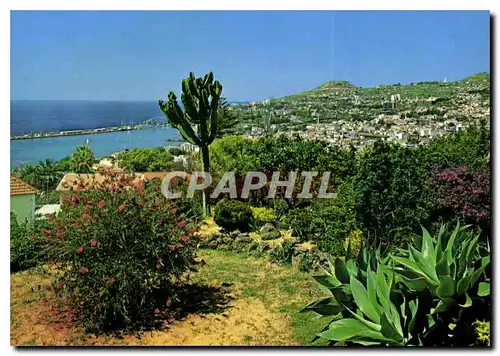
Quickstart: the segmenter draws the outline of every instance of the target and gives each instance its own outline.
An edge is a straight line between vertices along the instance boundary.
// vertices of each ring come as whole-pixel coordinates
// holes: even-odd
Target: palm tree
[[[92,172],[92,168],[94,161],[94,155],[92,149],[86,145],[81,145],[83,146],[78,146],[71,156],[70,166],[71,170],[75,173],[88,173]]]
[[[42,185],[42,189],[45,191],[51,190],[55,188],[63,175],[61,168],[57,162],[50,158],[39,162],[37,171],[37,175]]]
[[[14,170],[14,174],[18,176],[24,181],[29,184],[37,188],[40,188],[39,181],[37,173],[37,166],[30,164],[23,164],[23,165],[19,167]]]

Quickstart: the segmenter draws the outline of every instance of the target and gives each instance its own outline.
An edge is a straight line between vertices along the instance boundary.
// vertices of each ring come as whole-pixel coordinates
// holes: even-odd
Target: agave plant
[[[485,272],[490,263],[490,253],[488,247],[484,247],[479,244],[480,235],[475,235],[467,231],[468,227],[457,225],[450,235],[446,225],[442,225],[437,238],[432,238],[426,229],[422,228],[422,237],[417,237],[414,242],[414,246],[410,246],[398,256],[391,256],[396,265],[395,270],[401,283],[410,291],[414,293],[428,293],[434,302],[428,318],[429,326],[429,335],[436,331],[434,338],[441,339],[442,343],[444,338],[452,338],[460,333],[460,327],[455,329],[457,325],[469,328],[468,321],[472,322],[478,311],[489,303],[490,287],[490,281]],[[437,331],[440,326],[445,326],[446,333]]]
[[[432,238],[424,228],[421,238],[415,239],[414,245],[382,258],[378,250],[362,248],[356,258],[352,256],[349,245],[345,259],[338,258],[329,260],[329,271],[324,270],[322,275],[313,276],[330,296],[311,303],[304,308],[301,312],[314,312],[323,317],[332,317],[331,322],[316,336],[334,342],[352,343],[364,345],[380,345],[391,346],[457,344],[457,340],[477,314],[477,310],[470,307],[488,304],[485,300],[489,295],[489,282],[484,273],[489,263],[489,250],[479,246],[478,237],[466,232],[467,227],[457,226],[453,233],[449,234],[446,226],[442,226],[437,238]]]
[[[400,291],[396,289],[395,274],[392,267],[387,266],[388,258],[382,259],[378,250],[362,248],[355,259],[351,254],[349,244],[345,260],[338,258],[329,261],[329,271],[324,270],[322,275],[313,276],[331,296],[314,302],[305,307],[301,312],[314,312],[322,316],[333,316],[332,321],[316,336],[335,342],[352,343],[364,345],[376,345],[403,346],[409,344],[418,344],[419,340],[417,336],[419,332],[416,321],[418,306],[418,299],[409,299]]]

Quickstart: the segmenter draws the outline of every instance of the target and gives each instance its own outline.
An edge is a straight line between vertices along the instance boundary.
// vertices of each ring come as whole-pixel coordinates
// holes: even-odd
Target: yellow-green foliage
[[[356,255],[359,251],[361,246],[362,236],[362,231],[358,229],[354,230],[354,232],[353,230],[345,240],[344,243],[344,248],[346,252],[349,244],[349,239],[350,241],[351,247],[351,251]]]
[[[477,344],[485,346],[483,345],[491,346],[490,343],[490,322],[482,321],[478,320],[474,322],[475,329],[477,334]]]
[[[262,225],[268,222],[272,222],[276,220],[276,217],[273,210],[274,209],[262,207],[251,207],[252,212],[254,219],[257,223],[257,224]]]

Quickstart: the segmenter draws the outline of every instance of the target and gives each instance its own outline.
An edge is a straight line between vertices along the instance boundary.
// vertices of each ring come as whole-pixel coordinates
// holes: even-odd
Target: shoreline
[[[162,123],[153,125],[149,124],[142,124],[123,126],[115,126],[99,128],[91,129],[71,130],[56,132],[45,132],[33,133],[21,135],[15,135],[11,136],[10,140],[25,140],[46,138],[61,137],[74,136],[96,134],[119,132],[139,130],[143,129],[159,127],[164,127],[168,126],[167,123]],[[183,141],[182,139],[167,139],[172,142]]]

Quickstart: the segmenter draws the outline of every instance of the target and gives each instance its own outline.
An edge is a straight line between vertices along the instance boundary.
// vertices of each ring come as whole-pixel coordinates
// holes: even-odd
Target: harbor
[[[96,135],[90,133],[75,135],[62,135],[51,137],[37,138],[11,141],[11,168],[15,168],[23,164],[30,163],[36,163],[47,158],[58,160],[68,156],[80,145],[88,145],[92,148],[95,157],[106,157],[118,151],[135,148],[149,148],[171,146],[177,146],[185,142],[176,130],[167,126],[151,126],[147,127],[143,126],[141,129],[129,130],[120,130],[105,132],[99,132],[102,134]]]
[[[146,124],[128,125],[105,127],[92,129],[70,130],[55,132],[45,132],[31,133],[20,135],[15,135],[11,136],[11,140],[20,140],[35,139],[46,138],[63,137],[70,136],[89,135],[109,133],[118,132],[140,130],[157,127],[168,127],[167,123],[159,123],[157,122],[153,124],[151,123]]]

